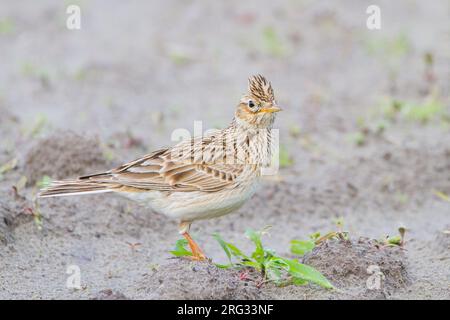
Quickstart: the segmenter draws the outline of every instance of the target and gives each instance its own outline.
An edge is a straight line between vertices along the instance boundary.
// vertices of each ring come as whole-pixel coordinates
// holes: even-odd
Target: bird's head
[[[259,129],[270,128],[274,121],[276,112],[281,111],[275,100],[274,93],[270,82],[260,75],[249,77],[248,92],[243,95],[235,112],[235,120],[237,124],[246,128]]]

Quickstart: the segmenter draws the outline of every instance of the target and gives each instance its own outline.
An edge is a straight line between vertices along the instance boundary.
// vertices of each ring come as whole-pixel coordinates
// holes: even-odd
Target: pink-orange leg
[[[183,234],[182,232],[183,237],[187,240],[190,248],[192,252],[192,259],[194,260],[201,261],[206,260],[206,256],[197,244],[191,237],[188,232],[184,232]]]

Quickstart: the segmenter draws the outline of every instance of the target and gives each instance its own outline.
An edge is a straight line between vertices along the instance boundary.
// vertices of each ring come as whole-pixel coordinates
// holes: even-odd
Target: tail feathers
[[[114,185],[110,183],[100,182],[94,182],[82,180],[72,180],[70,181],[55,181],[47,188],[42,190],[38,195],[40,197],[48,197],[65,196],[83,194],[90,194],[110,192],[114,190]]]

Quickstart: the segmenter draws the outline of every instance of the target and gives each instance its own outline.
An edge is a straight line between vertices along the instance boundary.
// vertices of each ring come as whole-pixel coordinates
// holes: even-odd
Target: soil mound
[[[160,266],[153,274],[146,275],[145,283],[140,290],[144,290],[141,294],[150,299],[178,299],[182,300],[189,299],[223,299],[227,300],[240,299],[264,299],[262,292],[254,283],[243,281],[239,279],[239,273],[235,270],[221,269],[210,263],[202,262],[195,262],[177,258],[171,260],[165,265]]]
[[[54,179],[64,179],[107,169],[107,164],[98,141],[95,139],[84,137],[71,132],[59,132],[40,140],[30,149],[25,158],[25,172],[29,184],[33,185],[43,177],[47,175]]]
[[[356,296],[362,293],[368,294],[372,292],[374,297],[385,297],[390,295],[396,289],[403,288],[409,281],[407,270],[407,262],[403,249],[399,247],[380,246],[376,241],[363,238],[356,241],[347,240],[343,241],[341,240],[328,241],[317,247],[309,254],[305,255],[303,262],[314,267],[323,273],[336,287],[345,291],[349,289],[349,294]]]
[[[29,207],[29,203],[23,198],[15,196],[11,193],[6,192],[2,192],[0,195],[0,244],[7,245],[13,241],[13,232],[14,228],[23,223],[31,220],[32,219],[30,214],[27,214],[27,208]]]

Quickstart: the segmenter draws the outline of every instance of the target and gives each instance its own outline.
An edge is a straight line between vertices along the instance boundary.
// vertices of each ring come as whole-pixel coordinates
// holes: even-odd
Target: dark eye
[[[258,107],[257,106],[252,100],[249,100],[248,103],[249,108],[253,111],[256,111]]]

